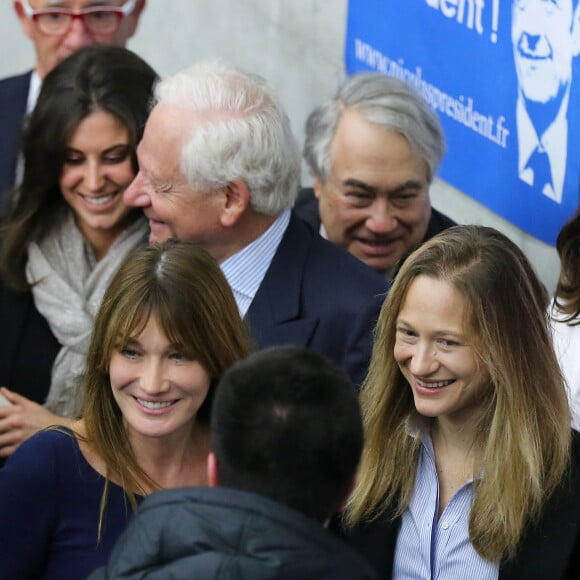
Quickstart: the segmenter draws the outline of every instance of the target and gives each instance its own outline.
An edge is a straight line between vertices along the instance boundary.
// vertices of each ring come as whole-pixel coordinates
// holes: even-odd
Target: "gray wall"
[[[302,140],[304,122],[309,111],[322,100],[334,92],[337,85],[344,77],[343,58],[347,0],[148,0],[148,6],[142,18],[140,29],[129,46],[141,55],[163,76],[185,67],[195,60],[218,57],[264,76],[278,90],[287,109],[298,137]],[[559,269],[557,254],[553,248],[527,235],[470,198],[442,181],[436,181],[431,192],[433,205],[460,223],[476,223],[497,227],[522,247],[531,260],[550,291],[554,288]],[[0,77],[26,70],[33,62],[33,48],[25,38],[13,13],[11,0],[0,0]],[[305,175],[305,185],[310,179]]]

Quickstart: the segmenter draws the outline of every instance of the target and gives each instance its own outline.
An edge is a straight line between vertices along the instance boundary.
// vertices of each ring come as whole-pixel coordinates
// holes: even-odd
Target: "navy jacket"
[[[15,183],[16,167],[21,144],[22,134],[30,84],[31,71],[24,74],[7,78],[0,80],[0,215],[4,215],[6,211],[7,196]]]
[[[246,316],[251,336],[260,348],[277,345],[290,344],[303,346],[324,354],[342,366],[357,384],[361,383],[367,371],[372,345],[372,332],[387,290],[387,284],[383,278],[344,250],[325,240],[293,214],[286,231]]]

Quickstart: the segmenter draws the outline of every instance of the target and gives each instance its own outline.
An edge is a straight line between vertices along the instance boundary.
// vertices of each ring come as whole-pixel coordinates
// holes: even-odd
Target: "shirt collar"
[[[417,413],[411,413],[407,418],[405,426],[408,434],[412,437],[421,441],[421,452],[427,454],[433,461],[436,464],[434,448],[431,433],[432,419],[422,416]],[[483,478],[483,469],[476,477],[464,482],[467,484],[471,484],[472,482]]]
[[[291,212],[288,208],[282,212],[264,233],[248,245],[221,263],[221,268],[234,294],[241,316],[245,315],[260,286],[271,263],[290,221]]]

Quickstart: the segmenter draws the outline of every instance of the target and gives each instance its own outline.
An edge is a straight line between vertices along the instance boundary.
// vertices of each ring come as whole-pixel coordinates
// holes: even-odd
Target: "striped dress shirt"
[[[433,445],[429,434],[422,430],[421,435],[422,442],[414,491],[409,507],[403,515],[396,546],[393,573],[393,580],[498,580],[499,566],[484,559],[476,552],[470,541],[468,528],[470,512],[473,496],[473,479],[458,489],[438,519],[439,487]]]
[[[245,316],[261,284],[272,261],[290,220],[291,211],[289,209],[283,211],[264,233],[244,248],[221,263],[221,268],[233,292],[241,317]]]

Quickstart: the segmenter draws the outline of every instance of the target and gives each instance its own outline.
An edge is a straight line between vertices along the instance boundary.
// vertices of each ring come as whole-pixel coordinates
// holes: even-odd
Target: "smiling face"
[[[122,413],[129,437],[133,444],[137,439],[190,436],[197,412],[208,394],[210,383],[210,377],[202,365],[182,354],[179,349],[170,343],[156,318],[152,314],[141,332],[118,350],[113,352],[109,368],[110,381],[113,395]]]
[[[426,234],[431,214],[431,209],[428,191],[429,183],[427,164],[414,153],[404,137],[367,122],[356,110],[352,109],[344,112],[338,124],[331,148],[331,173],[324,182],[316,181],[314,187],[319,203],[321,219],[329,240],[344,247],[352,254],[374,269],[382,272],[393,268],[404,255],[422,242]]]
[[[26,16],[18,0],[15,4],[15,9],[22,28],[27,37],[34,43],[37,59],[36,69],[42,79],[60,62],[77,50],[85,46],[96,44],[111,44],[124,47],[127,41],[134,33],[138,24],[139,17],[145,3],[139,0],[133,13],[124,18],[119,28],[114,34],[103,36],[93,34],[88,30],[80,19],[75,19],[67,33],[61,36],[49,36],[41,32],[33,21]],[[124,0],[103,0],[96,2],[89,0],[64,0],[57,2],[49,0],[29,0],[30,7],[35,10],[45,9],[50,7],[77,10],[98,6],[107,7],[118,7],[124,5]]]
[[[474,349],[469,343],[469,334],[464,325],[465,299],[452,285],[442,280],[420,275],[411,282],[398,316],[394,356],[402,373],[412,389],[416,410],[422,415],[436,418],[441,422],[447,421],[456,425],[468,425],[481,407],[481,401],[490,387],[486,373],[480,369]]]
[[[570,84],[572,76],[572,60],[578,53],[578,43],[575,38],[579,32],[572,0],[513,0],[512,17],[512,39],[516,69],[521,92],[526,99],[540,103],[546,103],[555,98]]]
[[[106,238],[112,241],[122,231],[126,224],[126,219],[131,209],[124,204],[123,193],[134,177],[131,155],[132,151],[128,131],[117,118],[103,111],[96,111],[81,121],[74,132],[68,144],[66,155],[59,182],[62,195],[74,213],[77,226],[86,239],[97,249],[102,247],[101,239]]]
[[[198,121],[195,114],[178,107],[163,104],[155,106],[149,117],[145,129],[143,138],[137,150],[140,171],[125,195],[125,200],[128,205],[142,208],[150,226],[150,243],[166,241],[171,238],[198,243],[208,250],[213,239],[220,230],[219,196],[217,194],[195,191],[189,186],[180,168],[180,160],[183,144]]]

